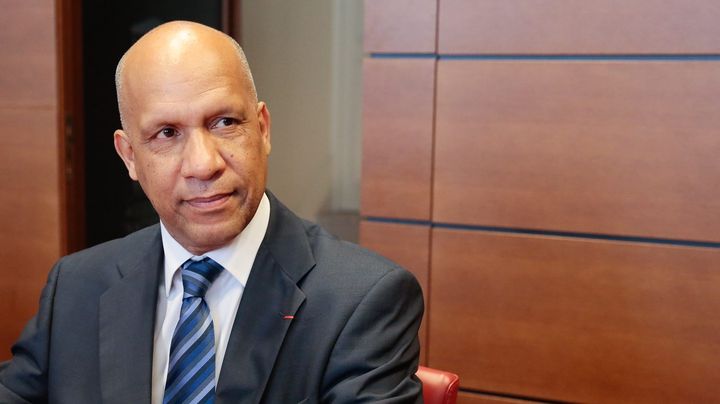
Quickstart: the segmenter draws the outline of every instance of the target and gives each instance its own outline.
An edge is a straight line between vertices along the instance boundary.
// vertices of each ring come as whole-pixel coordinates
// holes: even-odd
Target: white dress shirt
[[[156,311],[154,338],[152,385],[152,404],[162,404],[168,368],[170,346],[175,329],[180,316],[183,292],[182,277],[180,267],[187,259],[199,260],[208,256],[225,268],[206,292],[205,298],[211,314],[214,326],[216,359],[215,381],[217,382],[227,345],[238,307],[256,255],[267,229],[270,213],[270,205],[267,196],[263,196],[254,217],[246,227],[230,244],[217,250],[210,251],[202,256],[195,256],[180,245],[169,233],[161,221],[161,233],[164,252],[164,282],[160,282]]]

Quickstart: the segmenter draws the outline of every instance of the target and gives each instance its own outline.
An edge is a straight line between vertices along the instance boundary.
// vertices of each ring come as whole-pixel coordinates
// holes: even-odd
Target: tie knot
[[[199,261],[188,260],[182,269],[182,278],[184,290],[184,298],[189,297],[203,297],[212,283],[217,277],[223,269],[221,265],[209,258],[205,258]]]

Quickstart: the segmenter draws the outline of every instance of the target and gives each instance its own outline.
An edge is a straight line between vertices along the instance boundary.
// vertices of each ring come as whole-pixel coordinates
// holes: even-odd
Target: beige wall
[[[362,4],[333,0],[312,0],[297,2],[272,0],[268,1],[246,1],[242,3],[242,43],[252,68],[260,99],[268,103],[272,116],[272,138],[273,148],[269,165],[269,188],[299,215],[314,220],[329,210],[357,210],[359,197],[360,87],[360,66],[362,55]]]

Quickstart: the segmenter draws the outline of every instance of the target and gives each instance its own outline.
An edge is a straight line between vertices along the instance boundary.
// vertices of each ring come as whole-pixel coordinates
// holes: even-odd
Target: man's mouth
[[[232,193],[220,193],[207,196],[197,197],[184,200],[187,204],[194,208],[204,210],[209,210],[217,208],[221,206],[231,197]]]

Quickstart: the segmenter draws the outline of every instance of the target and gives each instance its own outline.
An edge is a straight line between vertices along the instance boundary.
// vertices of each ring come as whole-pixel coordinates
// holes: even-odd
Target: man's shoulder
[[[291,279],[297,281],[306,292],[317,292],[325,296],[333,296],[344,298],[351,296],[362,296],[377,285],[382,284],[394,285],[398,288],[411,288],[420,290],[413,275],[394,262],[356,244],[341,240],[332,235],[319,225],[300,218],[278,200],[272,194],[268,193],[271,205],[271,216],[264,244]]]
[[[414,275],[394,262],[356,244],[338,239],[317,225],[305,222],[308,240],[314,259],[314,266],[297,284],[306,296],[303,309],[306,318],[314,318],[329,335],[343,332],[344,325],[353,317],[362,325],[380,313],[394,313],[399,307],[407,310],[407,314],[410,318],[422,312],[423,301],[421,288]]]
[[[320,263],[333,262],[351,270],[363,269],[366,273],[369,270],[375,270],[380,272],[384,272],[395,269],[400,269],[399,265],[388,259],[355,243],[339,239],[331,234],[321,226],[312,222],[304,221],[305,226],[308,238],[316,260]]]
[[[301,218],[296,215],[272,194],[268,192],[271,205],[271,216],[266,235],[265,244],[274,254],[282,266],[288,268],[293,267],[302,269],[290,275],[296,280],[305,273],[303,265],[311,263],[314,267],[310,272],[317,276],[319,271],[323,276],[331,276],[337,274],[364,279],[371,281],[393,271],[404,271],[400,266],[389,260],[356,244],[339,239],[331,234],[318,224]]]
[[[62,266],[79,270],[86,268],[101,268],[109,265],[114,267],[117,263],[129,260],[141,254],[154,244],[159,242],[160,238],[159,224],[155,224],[132,233],[124,237],[107,241],[102,243],[65,256],[59,262]]]
[[[316,224],[305,222],[309,241],[316,265],[311,272],[310,277],[320,281],[324,285],[331,285],[342,290],[349,289],[355,292],[363,290],[367,291],[383,279],[402,284],[411,284],[416,285],[417,281],[411,273],[396,263],[376,253],[354,243],[338,239]]]

